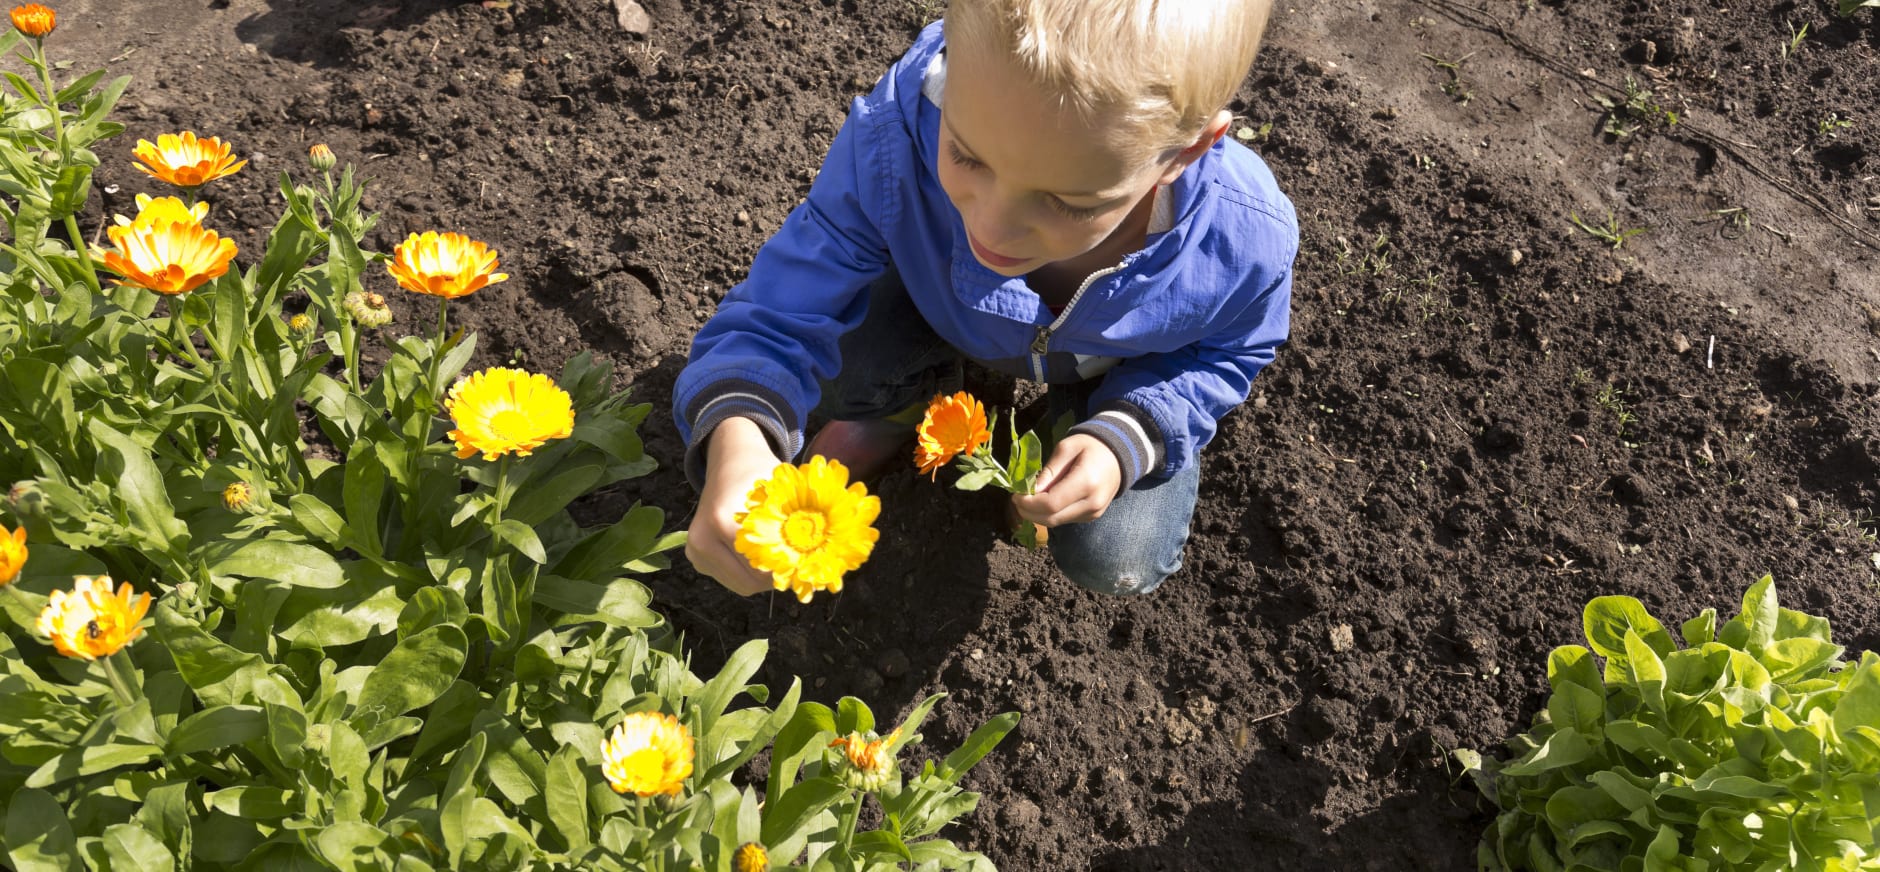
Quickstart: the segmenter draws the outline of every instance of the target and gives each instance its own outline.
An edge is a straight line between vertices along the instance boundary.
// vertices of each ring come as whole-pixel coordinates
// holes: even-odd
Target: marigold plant
[[[898,728],[886,736],[878,736],[871,731],[867,733],[853,732],[831,741],[830,746],[843,750],[841,777],[850,788],[868,791],[879,791],[890,781],[895,773],[895,763],[892,751],[901,734]]]
[[[626,715],[602,744],[602,770],[614,792],[641,796],[676,795],[682,791],[685,779],[693,773],[694,741],[689,729],[672,715],[652,712],[639,712]]]
[[[740,846],[735,855],[733,867],[736,872],[767,872],[770,868],[768,855],[763,845],[756,842],[747,842]]]
[[[195,223],[133,221],[129,224],[112,226],[105,231],[115,249],[102,253],[103,266],[121,276],[118,285],[143,288],[168,296],[187,293],[226,273],[237,252],[235,242]]]
[[[233,174],[245,166],[247,161],[234,159],[231,145],[222,141],[219,137],[200,138],[192,130],[177,134],[161,134],[155,143],[139,139],[133,154],[141,163],[133,166],[139,171],[175,186],[190,189]]]
[[[915,462],[921,472],[936,476],[939,469],[959,456],[971,456],[992,440],[984,405],[969,393],[962,391],[949,396],[937,395],[930,403],[916,433]]]
[[[793,592],[801,602],[809,602],[815,591],[841,592],[844,574],[859,567],[871,554],[880,532],[872,526],[880,511],[880,498],[868,494],[863,483],[849,484],[846,466],[819,456],[802,465],[780,464],[769,479],[757,483],[747,499],[747,511],[737,517],[739,529],[734,546],[756,569],[772,573],[775,590]]]
[[[401,287],[413,292],[449,299],[463,297],[491,284],[507,281],[507,274],[494,272],[498,265],[496,253],[485,244],[458,233],[427,231],[421,235],[414,233],[395,247],[387,268]]]
[[[134,218],[118,215],[113,219],[118,226],[130,226],[134,224],[155,225],[167,223],[198,224],[205,218],[209,209],[209,204],[205,202],[190,206],[177,197],[169,196],[153,198],[147,194],[140,193],[134,198],[139,210]]]
[[[35,39],[42,39],[52,33],[56,26],[56,15],[54,11],[40,4],[33,3],[16,6],[10,12],[10,18],[15,29],[24,36]]]
[[[8,532],[4,525],[0,525],[0,586],[11,584],[19,575],[28,557],[28,551],[26,544],[27,532],[23,526]]]
[[[148,591],[133,601],[132,587],[127,582],[112,592],[112,579],[107,576],[75,577],[72,591],[53,591],[37,623],[39,632],[48,638],[58,654],[90,661],[114,654],[142,634],[140,623],[148,611],[153,599]]]
[[[544,374],[534,374],[515,369],[496,367],[474,373],[452,387],[444,407],[458,427],[447,435],[457,444],[457,456],[464,459],[480,453],[491,462],[505,455],[527,456],[550,440],[565,438],[572,434],[575,416],[570,395]]]

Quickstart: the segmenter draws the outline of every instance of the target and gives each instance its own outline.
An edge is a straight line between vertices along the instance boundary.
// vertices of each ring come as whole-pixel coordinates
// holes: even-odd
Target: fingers
[[[732,544],[735,529],[728,534],[704,517],[696,518],[689,531],[685,551],[687,558],[700,573],[711,577],[723,587],[742,596],[749,596],[774,589],[770,574],[754,569]]]
[[[1102,516],[1116,495],[1120,482],[1120,467],[1109,450],[1098,441],[1086,436],[1074,435],[1061,442],[1037,477],[1034,494],[1014,496],[1014,505],[1021,517],[1047,527],[1090,521]]]

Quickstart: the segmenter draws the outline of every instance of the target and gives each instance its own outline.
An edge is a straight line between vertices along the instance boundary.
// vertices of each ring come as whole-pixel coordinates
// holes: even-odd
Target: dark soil
[[[883,480],[882,545],[844,594],[802,607],[786,597],[739,600],[682,565],[650,581],[706,669],[747,637],[772,638],[771,680],[799,673],[824,702],[848,693],[901,712],[932,691],[949,692],[926,734],[945,749],[994,713],[1024,711],[1022,728],[969,779],[988,799],[953,836],[1011,869],[1468,869],[1488,812],[1445,759],[1454,747],[1489,748],[1526,725],[1543,700],[1545,652],[1579,639],[1580,608],[1592,595],[1630,593],[1670,620],[1712,605],[1732,615],[1743,588],[1768,571],[1790,606],[1829,616],[1850,647],[1880,646],[1875,534],[1880,300],[1880,27],[1872,10],[1840,19],[1828,0],[1730,5],[1621,0],[1467,3],[1378,0],[1279,9],[1268,45],[1235,108],[1302,216],[1294,338],[1210,447],[1187,566],[1150,598],[1124,601],[1081,592],[1048,559],[996,540],[998,504],[897,472]],[[481,338],[479,366],[514,361],[549,372],[583,349],[606,356],[656,408],[644,433],[663,470],[587,508],[597,520],[648,501],[682,529],[691,505],[668,403],[690,336],[804,192],[851,98],[871,86],[939,2],[649,2],[650,33],[622,34],[609,0],[515,0],[511,3],[174,0],[155,18],[144,3],[72,0],[54,46],[138,77],[122,114],[131,132],[105,152],[106,211],[126,211],[142,180],[126,166],[134,139],[185,128],[232,139],[254,164],[212,193],[218,221],[257,246],[278,213],[274,178],[319,141],[363,166],[384,219],[368,244],[384,251],[410,231],[455,229],[492,242],[513,278],[452,308]],[[1627,78],[1650,95],[1612,136],[1597,96],[1624,103]],[[1587,225],[1646,230],[1616,248],[1575,227]],[[402,325],[422,325],[429,310],[396,298]]]

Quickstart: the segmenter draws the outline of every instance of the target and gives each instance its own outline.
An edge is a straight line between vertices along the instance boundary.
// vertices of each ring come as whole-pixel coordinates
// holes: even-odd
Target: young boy
[[[1226,109],[1257,53],[1270,0],[952,0],[945,21],[928,27],[868,96],[857,99],[809,192],[701,330],[675,389],[675,418],[688,443],[687,476],[702,490],[686,551],[696,568],[742,595],[773,589],[769,574],[753,569],[732,545],[748,491],[783,459],[822,453],[865,479],[892,462],[910,463],[912,427],[963,357],[1048,385],[1050,405],[1075,411],[1079,421],[1048,457],[1033,495],[1013,497],[1015,514],[1051,529],[1049,545],[1061,571],[1086,588],[1117,594],[1147,594],[1179,567],[1198,493],[1200,451],[1286,337],[1297,228],[1292,206],[1258,156],[1223,136],[1232,120]],[[804,427],[810,411],[834,419],[804,451]]]

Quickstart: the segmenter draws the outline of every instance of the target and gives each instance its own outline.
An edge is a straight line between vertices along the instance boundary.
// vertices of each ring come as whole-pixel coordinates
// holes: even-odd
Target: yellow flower
[[[27,534],[23,526],[8,533],[4,525],[0,525],[0,587],[10,584],[18,577],[28,557],[28,550],[25,544]]]
[[[407,240],[394,248],[388,269],[400,286],[413,292],[452,299],[468,295],[490,284],[507,281],[508,275],[494,272],[498,264],[496,254],[483,243],[457,233],[428,231],[423,234],[410,234]]]
[[[56,15],[54,11],[40,4],[32,3],[14,7],[10,12],[11,21],[16,30],[26,37],[37,39],[42,39],[51,33],[56,27]]]
[[[309,160],[312,167],[321,171],[330,171],[336,164],[336,157],[328,145],[321,143],[317,143],[309,148]]]
[[[253,501],[253,489],[248,483],[238,481],[227,486],[222,493],[222,501],[226,508],[232,512],[245,510]]]
[[[693,772],[694,742],[688,729],[673,716],[650,712],[627,714],[602,745],[603,772],[613,790],[621,794],[633,793],[639,796],[676,795],[682,790],[684,780]]]
[[[871,731],[865,738],[862,733],[854,732],[832,741],[830,746],[843,748],[845,766],[840,767],[844,782],[854,789],[870,791],[878,790],[885,786],[895,772],[894,761],[889,749],[901,734],[901,729],[897,728],[886,737],[879,737]]]
[[[287,322],[289,329],[296,333],[305,334],[313,332],[318,325],[308,313],[299,313],[290,317]]]
[[[970,456],[991,440],[985,409],[978,399],[963,391],[950,396],[938,395],[930,402],[923,420],[916,430],[917,440],[914,458],[920,472],[937,476],[937,470],[958,456]]]
[[[53,591],[38,620],[38,631],[49,638],[55,649],[62,655],[90,660],[111,655],[139,636],[142,631],[138,625],[148,611],[153,597],[147,592],[133,603],[131,585],[123,584],[114,595],[111,588],[112,580],[107,576],[90,577],[77,576],[72,591]]]
[[[545,375],[528,373],[521,370],[496,367],[475,373],[457,382],[451,389],[444,406],[458,428],[447,435],[457,444],[457,456],[464,459],[481,452],[485,460],[495,460],[508,453],[526,457],[549,440],[570,437],[574,422],[572,398]]]
[[[133,154],[141,163],[134,168],[160,180],[184,188],[193,188],[239,171],[248,161],[234,161],[231,146],[216,137],[201,139],[192,131],[185,131],[180,134],[161,134],[155,144],[140,138]]]
[[[769,868],[768,856],[764,846],[756,842],[747,842],[740,846],[735,855],[734,862],[734,872],[768,872]]]
[[[106,232],[116,250],[102,252],[103,265],[123,277],[117,284],[145,288],[168,296],[187,293],[226,272],[237,251],[235,243],[198,224],[171,221],[152,223],[134,222],[107,228]]]
[[[809,602],[815,591],[841,592],[844,574],[859,567],[869,557],[880,534],[872,525],[880,513],[880,498],[868,494],[862,483],[848,484],[848,470],[840,463],[818,456],[802,466],[780,464],[769,479],[756,483],[747,499],[747,510],[736,518],[739,528],[734,547],[754,568],[772,573],[774,589],[792,591],[801,602]]]
[[[146,194],[140,193],[135,196],[139,210],[135,218],[128,218],[122,215],[115,216],[115,223],[119,226],[130,226],[135,223],[151,225],[166,223],[178,223],[198,225],[207,213],[210,206],[206,203],[199,203],[192,207],[185,204],[181,199],[171,196],[153,198]]]

